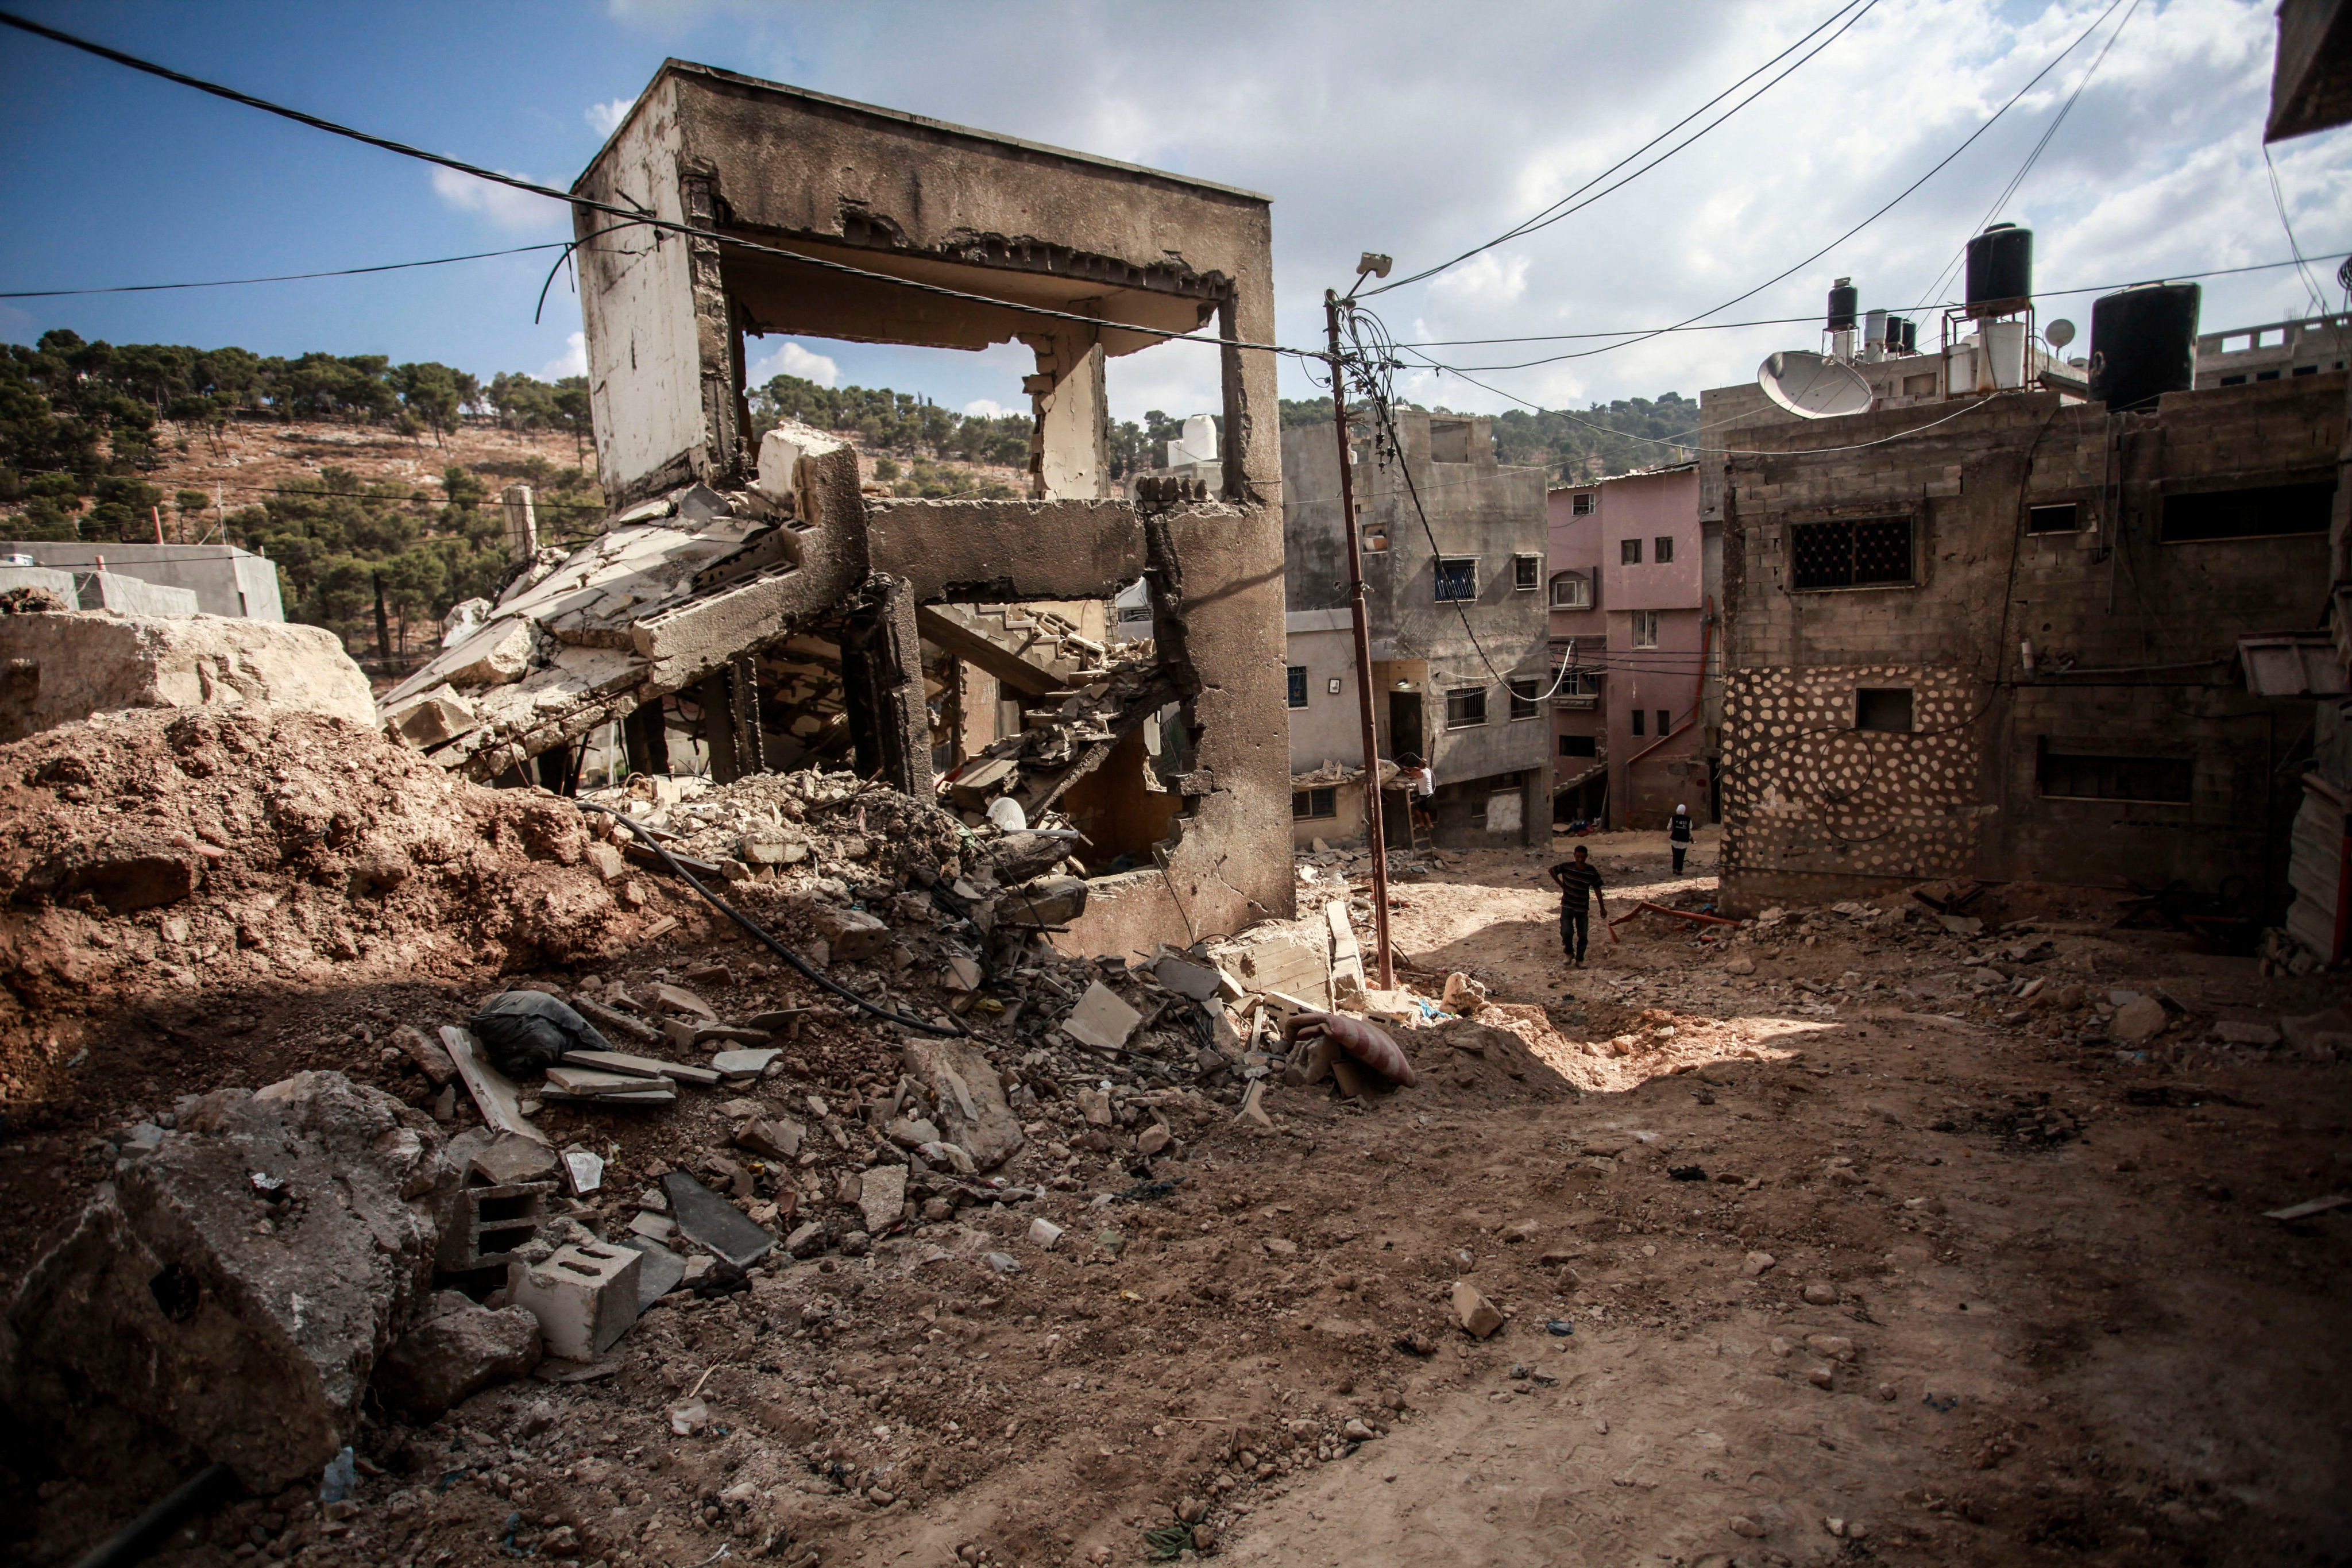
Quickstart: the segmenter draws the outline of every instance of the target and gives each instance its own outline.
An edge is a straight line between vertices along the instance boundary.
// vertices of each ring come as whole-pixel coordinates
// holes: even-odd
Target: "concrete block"
[[[12,741],[100,712],[140,708],[229,708],[256,703],[330,714],[366,726],[375,723],[375,706],[366,679],[332,633],[324,628],[192,615],[169,618],[65,613],[0,616],[0,666],[9,672],[0,686],[0,742]]]
[[[117,573],[99,571],[80,575],[78,596],[79,607],[86,611],[103,610],[128,616],[156,617],[190,617],[198,614],[198,598],[194,590],[145,581]]]
[[[509,1267],[509,1285],[514,1303],[539,1319],[549,1353],[571,1361],[590,1361],[617,1341],[635,1321],[639,1310],[638,1285],[645,1256],[634,1247],[596,1243],[577,1243],[564,1247],[535,1265],[516,1258]]]

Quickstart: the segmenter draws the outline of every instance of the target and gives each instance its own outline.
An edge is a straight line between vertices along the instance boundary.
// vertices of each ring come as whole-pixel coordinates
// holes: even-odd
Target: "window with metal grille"
[[[1524,678],[1515,678],[1508,682],[1509,697],[1509,717],[1514,721],[1537,719],[1539,711],[1538,695],[1541,689],[1536,679]]]
[[[2039,771],[2040,793],[2046,797],[2186,805],[2192,801],[2193,760],[2186,757],[2110,756],[2045,750],[2041,756]]]
[[[1632,646],[1637,648],[1654,648],[1659,646],[1660,611],[1636,611],[1632,614]]]
[[[1325,787],[1293,792],[1292,811],[1295,821],[1336,817],[1336,788]]]
[[[2159,536],[2164,542],[2190,542],[2326,533],[2330,525],[2336,487],[2333,480],[2297,484],[2168,495],[2164,498]]]
[[[1551,604],[1553,607],[1569,608],[1591,608],[1591,584],[1590,579],[1581,574],[1565,573],[1553,577],[1551,587]]]
[[[1877,689],[1864,688],[1856,689],[1854,729],[1861,731],[1908,733],[1913,731],[1914,702],[1912,689]]]
[[[1625,539],[1621,541],[1621,564],[1629,565],[1641,563],[1643,559],[1643,544],[1640,539]]]
[[[1446,695],[1446,721],[1449,729],[1481,726],[1486,722],[1486,691],[1483,687],[1450,690]]]
[[[1440,558],[1435,561],[1435,598],[1437,602],[1475,601],[1476,597],[1476,562],[1475,558]]]
[[[1673,561],[1675,542],[1672,536],[1656,536],[1654,541],[1654,561],[1657,563],[1669,563]]]
[[[1593,514],[1596,510],[1597,496],[1591,491],[1573,496],[1571,501],[1571,516],[1585,516]]]
[[[1540,588],[1542,557],[1523,554],[1514,558],[1514,586],[1516,591],[1531,592]]]
[[[2026,531],[2029,534],[2072,533],[2081,530],[2081,508],[2079,502],[2064,502],[2029,507]]]
[[[1915,581],[1913,520],[1907,516],[1799,523],[1790,526],[1791,586],[1800,591],[1910,584]]]
[[[1293,709],[1305,709],[1308,704],[1307,672],[1305,667],[1290,666],[1287,669],[1287,706]]]
[[[1593,735],[1560,734],[1558,738],[1559,754],[1563,757],[1595,757],[1598,753],[1598,737]]]

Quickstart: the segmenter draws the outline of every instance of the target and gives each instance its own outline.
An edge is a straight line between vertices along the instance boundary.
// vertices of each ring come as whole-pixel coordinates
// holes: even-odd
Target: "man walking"
[[[1551,866],[1549,874],[1561,890],[1560,921],[1564,954],[1580,967],[1585,958],[1589,933],[1588,896],[1600,900],[1601,917],[1606,920],[1605,900],[1601,900],[1601,877],[1590,863],[1587,847],[1580,845],[1574,848],[1571,859]]]
[[[1669,834],[1673,872],[1677,875],[1683,874],[1685,856],[1693,840],[1694,826],[1686,805],[1677,804],[1670,822]]]

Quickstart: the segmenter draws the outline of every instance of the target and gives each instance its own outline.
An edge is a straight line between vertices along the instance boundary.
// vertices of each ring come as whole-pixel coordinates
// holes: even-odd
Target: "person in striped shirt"
[[[1561,889],[1560,922],[1564,953],[1580,966],[1584,961],[1589,932],[1588,896],[1601,900],[1602,919],[1606,919],[1605,900],[1601,900],[1601,878],[1597,869],[1591,865],[1587,848],[1580,845],[1574,848],[1572,858],[1550,867],[1549,875]]]

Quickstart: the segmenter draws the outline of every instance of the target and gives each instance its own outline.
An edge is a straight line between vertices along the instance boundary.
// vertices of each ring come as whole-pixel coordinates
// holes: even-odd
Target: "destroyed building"
[[[2312,729],[2308,704],[2260,695],[2234,669],[2241,638],[2309,622],[2308,584],[2324,580],[2346,397],[2345,376],[2336,372],[2270,384],[2170,393],[2134,414],[2036,390],[1723,432],[1722,529],[1726,619],[1724,904],[1735,910],[1820,901],[1944,877],[2167,890],[2221,935],[2275,921],[2287,893],[2288,841]]]
[[[1076,951],[1121,951],[1233,928],[1291,908],[1278,697],[1279,483],[1273,354],[1239,346],[1272,336],[1270,209],[1262,196],[670,60],[572,188],[578,197],[695,228],[691,235],[575,209],[598,468],[613,513],[608,532],[573,553],[537,550],[478,626],[384,699],[389,732],[469,778],[572,786],[590,744],[625,750],[633,772],[704,769],[721,783],[761,770],[843,766],[924,799],[942,784],[966,816],[1066,815],[1094,896],[1060,939]],[[972,351],[1017,340],[1036,355],[1030,499],[1008,501],[882,499],[862,493],[856,452],[824,434],[788,425],[754,440],[745,395],[747,342],[774,332]],[[1217,483],[1182,501],[1116,499],[1108,456],[1105,361],[1204,329],[1221,340],[1223,433]],[[1124,626],[1118,658],[1080,626],[1139,579],[1149,585],[1150,624]]]
[[[1434,793],[1423,799],[1438,845],[1462,847],[1538,845],[1549,840],[1551,730],[1542,700],[1551,680],[1547,647],[1547,520],[1543,468],[1498,464],[1488,420],[1402,409],[1393,416],[1400,451],[1367,428],[1355,439],[1353,480],[1368,595],[1377,739],[1384,763],[1433,767]],[[1328,423],[1285,430],[1282,444],[1294,820],[1333,841],[1361,835],[1362,741],[1336,439]],[[1391,782],[1383,797],[1384,827],[1392,847],[1408,847],[1416,829],[1402,790]],[[1357,798],[1349,817],[1339,814],[1351,778]]]

